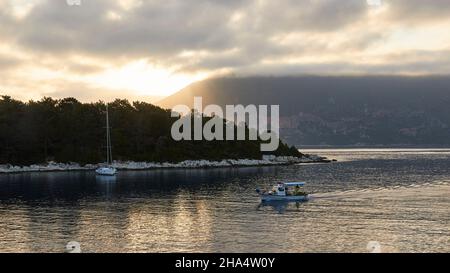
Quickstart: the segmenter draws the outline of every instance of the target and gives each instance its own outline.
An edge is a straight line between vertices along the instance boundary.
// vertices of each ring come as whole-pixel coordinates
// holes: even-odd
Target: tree
[[[24,103],[3,95],[0,99],[0,164],[7,163],[25,165],[36,163],[43,163],[52,160],[59,162],[97,163],[105,160],[105,102],[91,103],[82,103],[73,98],[68,98],[57,100],[46,97],[41,100]],[[235,159],[242,158],[260,159],[262,155],[260,148],[261,141],[177,141],[173,140],[170,133],[172,125],[176,118],[171,117],[171,111],[143,102],[132,102],[118,99],[109,104],[111,132],[114,159],[119,160],[148,161],[167,161],[176,162],[189,159],[204,159],[219,160],[229,158]],[[289,147],[281,142],[275,155],[287,155],[302,156],[295,147]],[[203,125],[212,117],[202,116]],[[249,128],[245,128],[247,135]]]

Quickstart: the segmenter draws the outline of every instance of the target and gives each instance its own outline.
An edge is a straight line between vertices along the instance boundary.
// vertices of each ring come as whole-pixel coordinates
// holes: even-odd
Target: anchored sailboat
[[[113,161],[112,158],[112,152],[111,139],[110,132],[109,119],[109,115],[108,104],[106,104],[106,135],[107,143],[106,147],[107,151],[107,159],[106,166],[98,168],[95,172],[99,175],[112,176],[116,175],[117,171],[117,169],[112,166]]]

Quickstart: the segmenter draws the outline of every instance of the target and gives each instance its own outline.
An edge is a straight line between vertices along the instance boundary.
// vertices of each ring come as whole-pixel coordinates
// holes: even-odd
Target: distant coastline
[[[126,162],[115,161],[113,165],[116,168],[120,170],[142,170],[165,169],[193,169],[210,168],[239,167],[272,166],[314,163],[329,163],[335,161],[327,158],[315,155],[305,155],[304,157],[282,156],[266,158],[260,160],[252,159],[225,159],[220,161],[202,160],[188,160],[177,163],[172,163],[166,162],[162,163],[150,162],[144,162],[124,161]],[[36,164],[28,166],[16,166],[9,164],[0,165],[0,174],[34,173],[39,172],[55,172],[78,171],[93,171],[104,163],[80,165],[79,163],[65,163],[49,162],[45,164]]]
[[[434,144],[426,145],[419,145],[403,144],[383,145],[385,144],[375,145],[363,145],[356,144],[352,145],[298,145],[301,150],[305,150],[326,149],[450,149],[450,145],[432,145]]]

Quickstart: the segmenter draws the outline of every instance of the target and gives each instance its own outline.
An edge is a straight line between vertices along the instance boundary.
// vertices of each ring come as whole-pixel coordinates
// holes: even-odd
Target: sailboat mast
[[[110,134],[109,117],[109,113],[108,104],[106,104],[106,121],[107,139],[107,164],[112,164],[112,156],[111,141]]]
[[[109,152],[110,164],[112,164],[113,163],[112,150],[111,133],[111,127],[109,125],[109,111],[108,113],[108,126],[109,130],[108,130],[109,146]]]

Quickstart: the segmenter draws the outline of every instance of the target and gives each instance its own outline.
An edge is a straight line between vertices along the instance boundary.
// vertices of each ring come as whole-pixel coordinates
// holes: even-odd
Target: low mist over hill
[[[391,77],[387,76],[349,77],[302,76],[300,77],[276,77],[220,78],[207,80],[193,84],[158,103],[161,107],[170,108],[178,104],[192,105],[194,96],[203,96],[203,105],[214,104],[222,105],[231,104],[279,104],[281,119],[281,137],[291,144],[300,145],[439,145],[450,146],[450,76],[418,77]]]

